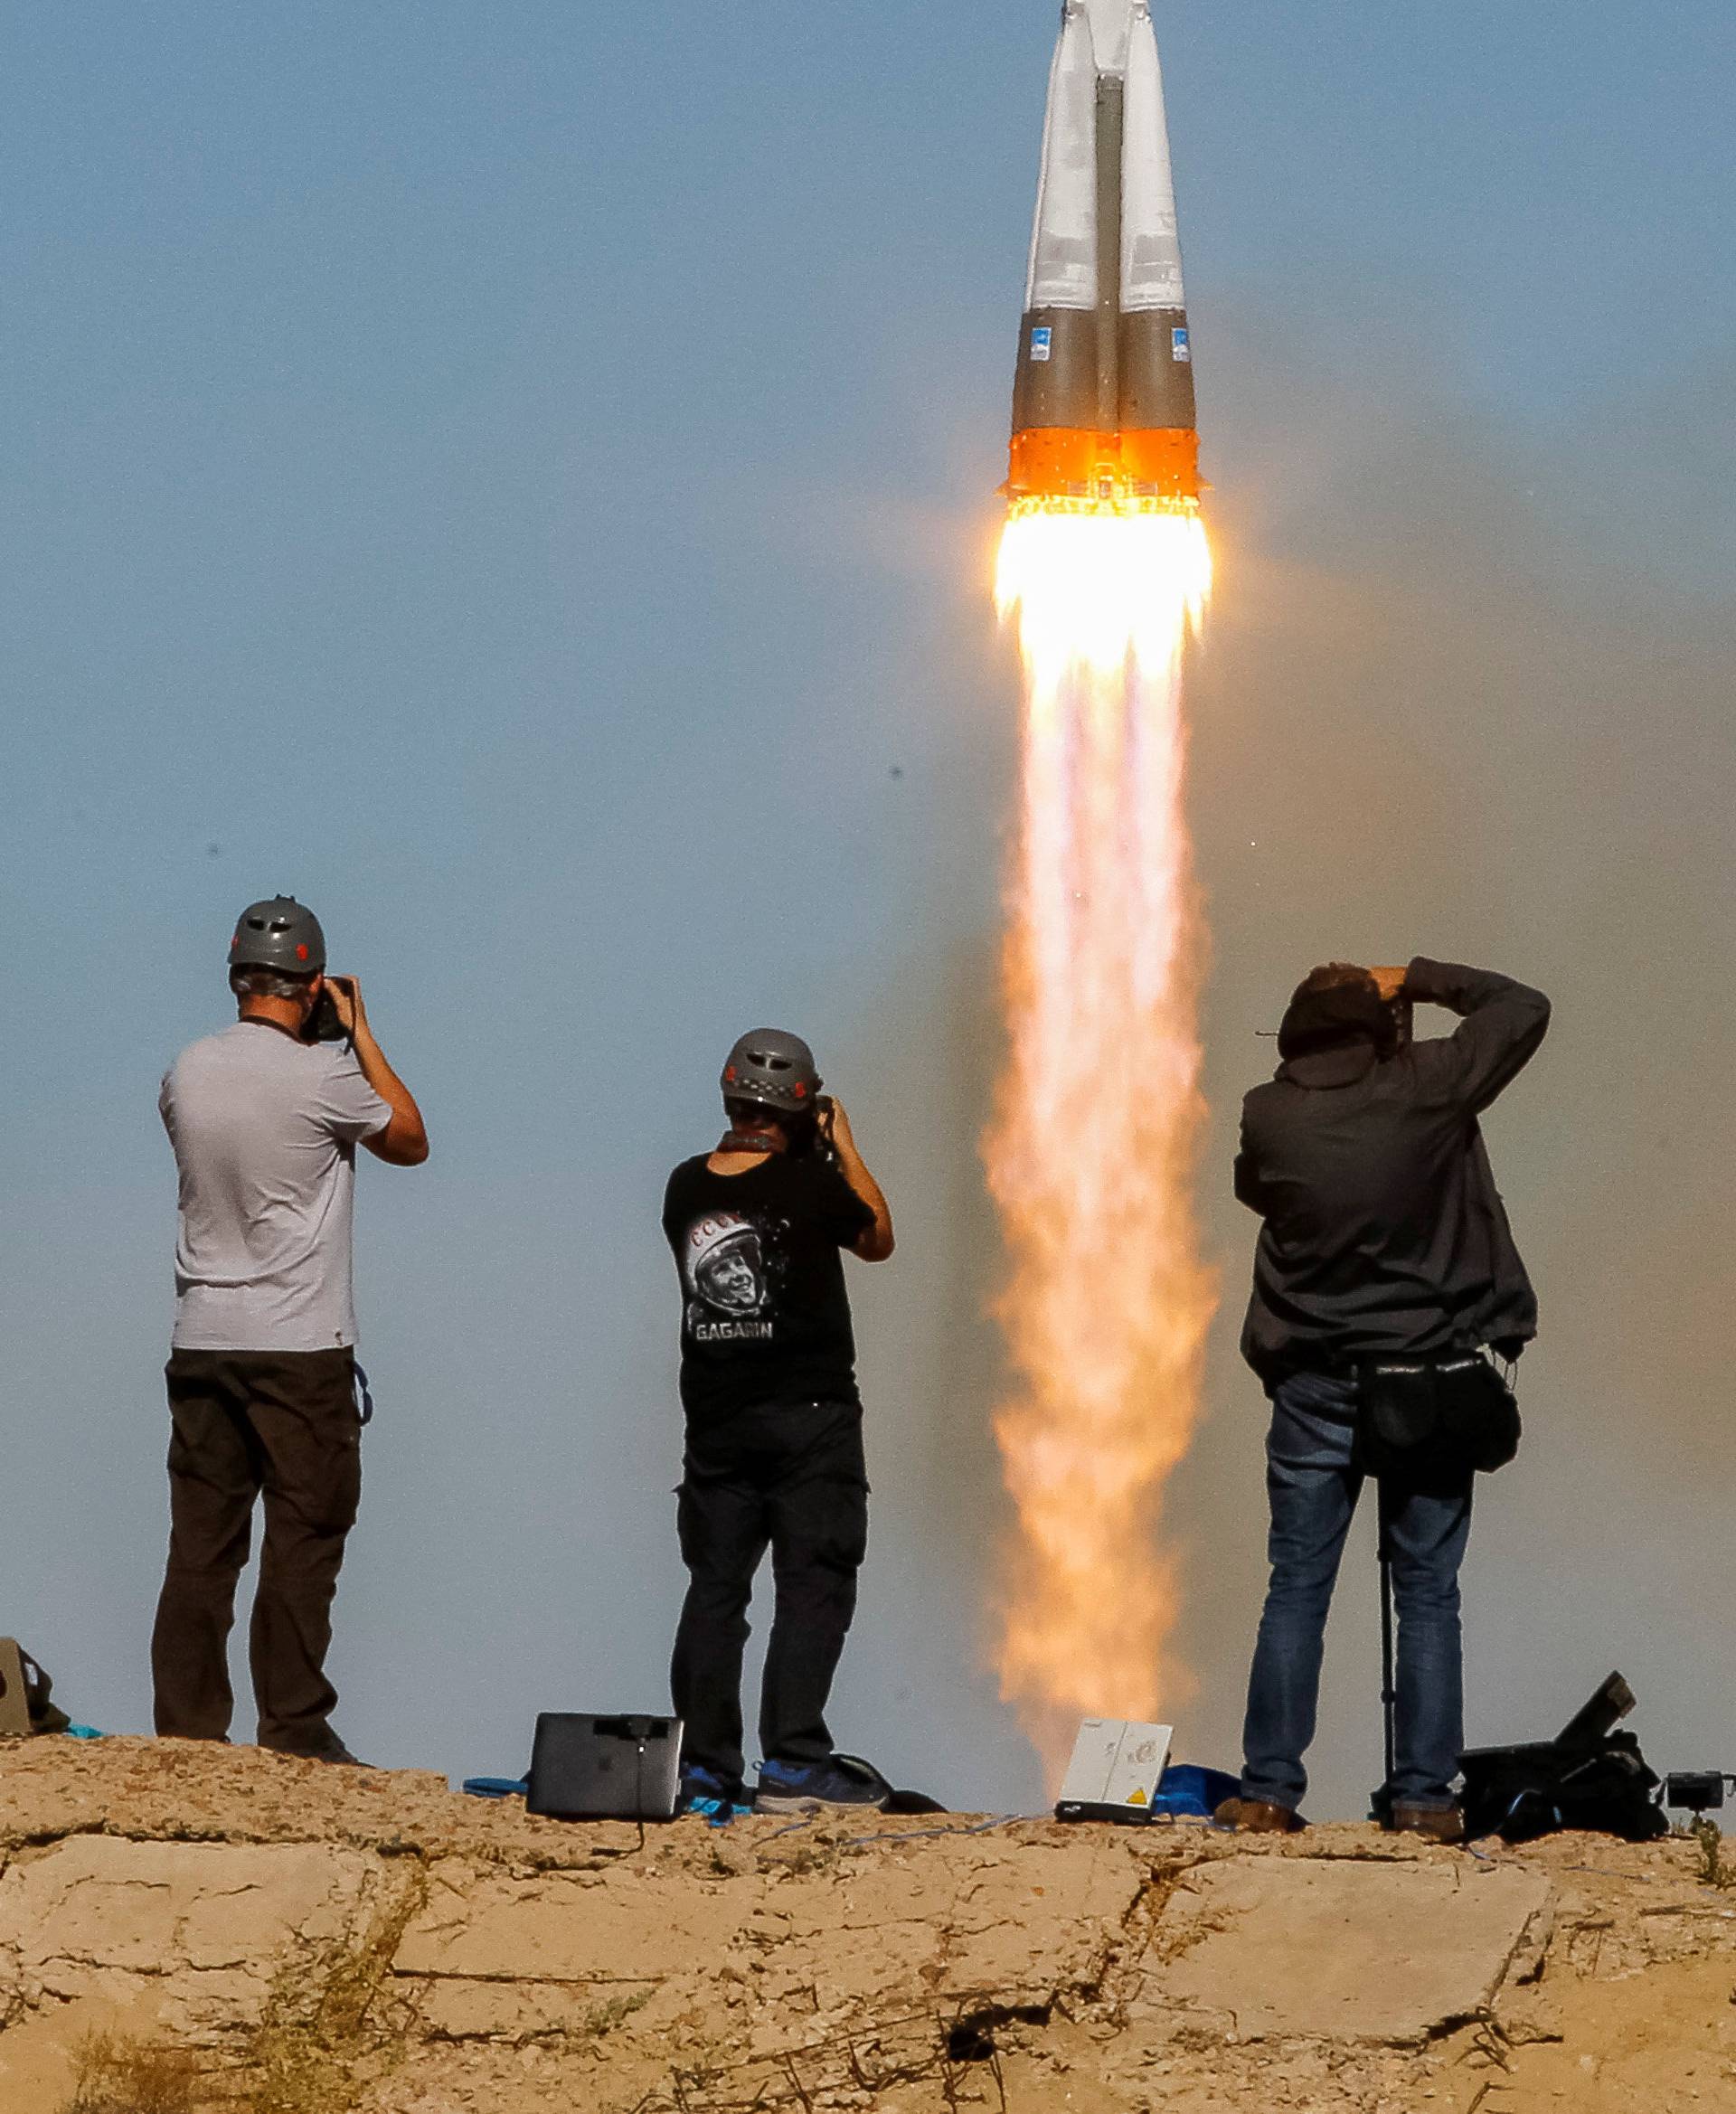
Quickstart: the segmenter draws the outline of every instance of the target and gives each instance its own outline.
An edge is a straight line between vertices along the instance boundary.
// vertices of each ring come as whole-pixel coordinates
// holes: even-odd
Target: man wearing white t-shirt
[[[326,975],[326,942],[316,918],[291,897],[254,903],[239,920],[228,958],[238,1022],[184,1050],[164,1079],[159,1106],[180,1173],[175,1320],[169,1364],[171,1540],[152,1644],[156,1730],[163,1735],[226,1741],[233,1705],[226,1658],[236,1585],[248,1556],[254,1505],[263,1495],[265,1527],[249,1646],[261,1746],[316,1760],[354,1760],[329,1722],[336,1695],[324,1672],[337,1577],[360,1493],[360,1416],[356,1406],[351,1254],[355,1146],[394,1166],[420,1165],[429,1150],[420,1113],[374,1040],[355,979]]]

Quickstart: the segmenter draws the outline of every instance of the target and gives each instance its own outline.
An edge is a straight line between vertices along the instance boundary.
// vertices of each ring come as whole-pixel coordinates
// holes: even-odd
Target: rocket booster
[[[1007,495],[1014,499],[1192,501],[1200,491],[1192,360],[1158,52],[1146,0],[1065,0],[1048,95],[1041,177],[1015,381]]]

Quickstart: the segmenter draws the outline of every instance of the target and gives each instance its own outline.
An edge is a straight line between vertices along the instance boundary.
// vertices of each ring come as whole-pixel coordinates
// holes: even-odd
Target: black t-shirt
[[[711,1420],[758,1403],[824,1401],[858,1403],[854,1339],[841,1256],[873,1224],[873,1214],[834,1166],[822,1158],[773,1154],[758,1166],[729,1176],[712,1173],[704,1156],[684,1162],[669,1178],[661,1222],[675,1260],[683,1295],[681,1395],[688,1418]]]

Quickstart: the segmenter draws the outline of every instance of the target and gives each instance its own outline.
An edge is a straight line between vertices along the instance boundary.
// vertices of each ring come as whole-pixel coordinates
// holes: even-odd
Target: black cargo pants
[[[220,1740],[228,1736],[233,1706],[227,1653],[237,1581],[249,1555],[253,1510],[263,1496],[265,1528],[250,1628],[250,1656],[261,1745],[288,1753],[316,1756],[335,1743],[327,1721],[337,1698],[323,1670],[331,1635],[331,1610],[348,1532],[356,1517],[360,1491],[360,1426],[350,1349],[280,1354],[179,1350],[171,1355],[165,1374],[173,1427],[168,1454],[172,1536],[152,1641],[156,1730],[163,1735]]]
[[[826,1760],[833,1751],[825,1708],[855,1606],[857,1574],[866,1551],[868,1496],[859,1405],[810,1402],[757,1405],[705,1426],[690,1425],[678,1507],[679,1544],[691,1579],[675,1644],[671,1676],[675,1709],[684,1723],[683,1761],[703,1766],[727,1781],[739,1781],[744,1770],[741,1675],[752,1579],[769,1546],[773,1562],[774,1612],[763,1677],[759,1732],[764,1758],[802,1763]]]

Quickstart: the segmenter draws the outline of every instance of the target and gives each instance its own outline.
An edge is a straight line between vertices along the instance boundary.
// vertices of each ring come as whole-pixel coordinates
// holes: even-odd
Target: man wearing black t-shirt
[[[670,1672],[675,1711],[684,1721],[683,1803],[688,1810],[723,1812],[743,1797],[741,1670],[752,1579],[769,1546],[774,1562],[775,1609],[764,1673],[760,1727],[763,1756],[754,1803],[762,1810],[789,1812],[877,1804],[884,1792],[837,1760],[823,1713],[854,1607],[857,1572],[866,1549],[866,1486],[854,1340],[841,1253],[879,1262],[892,1254],[893,1232],[886,1200],[858,1153],[843,1108],[823,1096],[811,1052],[797,1036],[769,1029],[741,1038],[721,1079],[731,1128],[713,1153],[683,1162],[667,1184],[662,1222],[678,1268],[683,1300],[681,1389],[687,1434],[677,1524],[689,1581]]]

